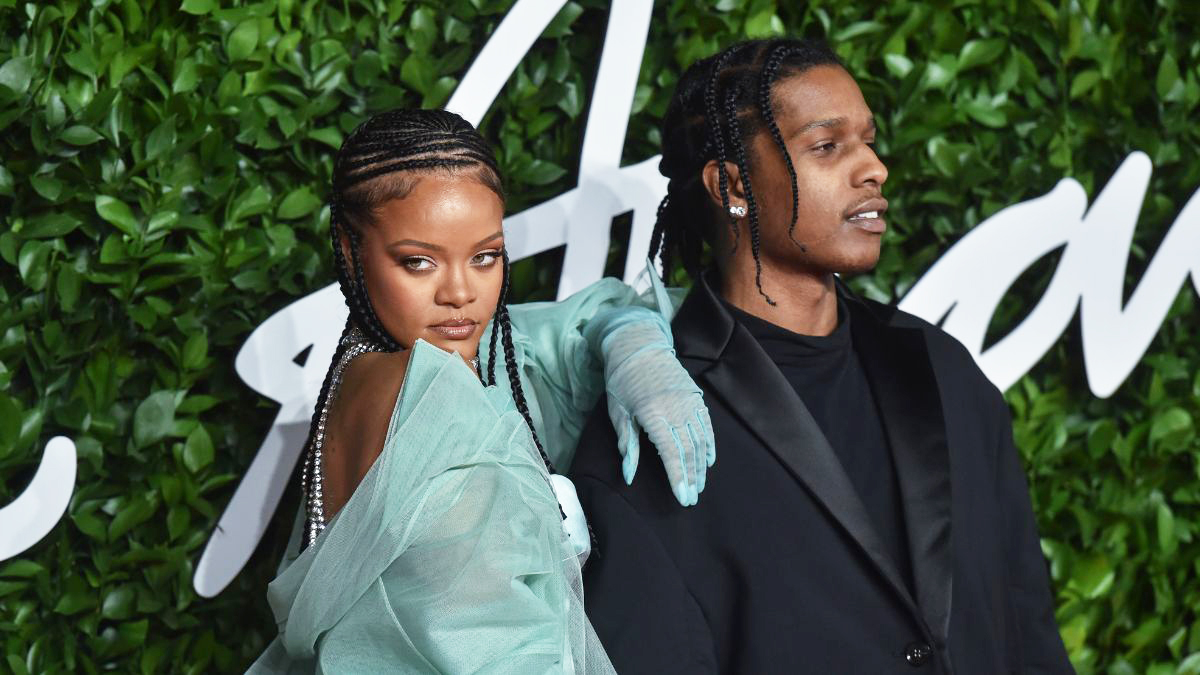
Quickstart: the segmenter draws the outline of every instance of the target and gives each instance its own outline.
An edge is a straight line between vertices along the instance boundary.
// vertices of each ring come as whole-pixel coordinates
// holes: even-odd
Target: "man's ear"
[[[727,161],[724,164],[727,177],[727,192],[730,207],[745,206],[747,204],[739,169],[736,163]],[[702,170],[702,179],[706,189],[712,201],[720,211],[724,211],[720,189],[720,180],[717,160],[709,160]]]

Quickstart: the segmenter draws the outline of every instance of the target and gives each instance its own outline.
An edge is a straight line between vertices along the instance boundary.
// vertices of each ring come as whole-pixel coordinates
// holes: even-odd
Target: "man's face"
[[[791,182],[781,152],[765,129],[752,138],[750,172],[755,201],[758,205],[764,268],[783,268],[818,273],[857,273],[871,270],[878,261],[887,205],[880,191],[889,173],[873,151],[876,130],[873,116],[853,78],[840,66],[819,66],[775,82],[772,93],[776,121],[797,175],[798,203],[796,224],[789,238],[793,210]]]

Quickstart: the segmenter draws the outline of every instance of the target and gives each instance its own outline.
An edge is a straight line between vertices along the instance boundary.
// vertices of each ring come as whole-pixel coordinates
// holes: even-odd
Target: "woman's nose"
[[[457,308],[464,306],[475,300],[476,294],[475,289],[471,281],[468,270],[452,267],[445,274],[435,296],[435,300],[438,304],[451,306]]]

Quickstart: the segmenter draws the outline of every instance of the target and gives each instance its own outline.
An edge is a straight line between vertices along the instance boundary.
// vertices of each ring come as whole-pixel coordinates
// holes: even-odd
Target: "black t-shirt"
[[[912,576],[906,529],[893,459],[886,437],[882,421],[863,368],[853,347],[849,312],[839,299],[837,328],[827,336],[811,336],[795,333],[726,304],[734,318],[751,333],[792,386],[809,411],[835,451],[905,582],[912,588]]]

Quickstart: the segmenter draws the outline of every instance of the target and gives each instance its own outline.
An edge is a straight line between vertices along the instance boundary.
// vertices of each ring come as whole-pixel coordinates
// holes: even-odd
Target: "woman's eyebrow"
[[[482,246],[490,242],[503,237],[503,231],[499,230],[493,234],[474,244],[472,248],[477,248]]]
[[[404,239],[393,242],[387,246],[388,250],[402,246],[412,246],[440,252],[446,250],[442,247],[434,244],[412,239]]]

